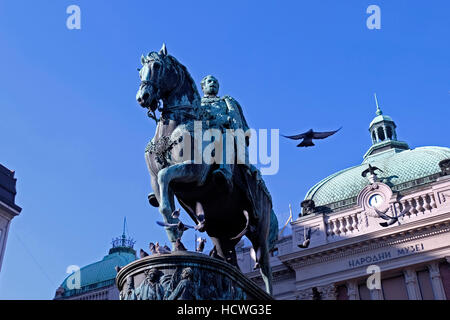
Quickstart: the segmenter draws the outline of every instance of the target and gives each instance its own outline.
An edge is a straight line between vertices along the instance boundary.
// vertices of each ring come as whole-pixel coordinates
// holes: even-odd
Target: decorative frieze
[[[422,229],[410,229],[407,233],[401,232],[380,238],[376,237],[361,242],[357,244],[348,245],[341,248],[335,248],[318,253],[314,253],[310,255],[286,260],[294,269],[300,268],[304,266],[309,265],[327,262],[355,255],[362,255],[367,252],[373,251],[382,248],[395,246],[400,244],[422,239],[448,232],[450,232],[450,221],[446,221],[442,223],[443,224],[430,226]],[[413,252],[417,252],[426,249],[419,243],[415,243],[410,249],[409,246],[398,248],[401,251],[399,255],[403,255],[401,249],[405,255]]]

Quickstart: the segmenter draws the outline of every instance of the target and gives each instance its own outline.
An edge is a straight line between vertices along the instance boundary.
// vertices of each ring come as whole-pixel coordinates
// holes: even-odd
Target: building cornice
[[[282,263],[290,266],[294,269],[300,265],[307,265],[325,262],[361,253],[380,248],[403,243],[436,235],[450,231],[450,212],[442,215],[425,218],[402,225],[392,227],[387,230],[383,229],[351,238],[313,248],[278,256]]]

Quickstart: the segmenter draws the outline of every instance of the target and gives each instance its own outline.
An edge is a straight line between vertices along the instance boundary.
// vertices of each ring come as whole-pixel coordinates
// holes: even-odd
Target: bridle
[[[178,65],[173,61],[171,56],[167,56],[163,61],[156,52],[151,52],[148,57],[154,58],[147,60],[147,64],[153,60],[160,64],[160,68],[158,69],[156,75],[152,69],[151,71],[151,75],[149,80],[141,80],[140,87],[150,86],[155,95],[155,99],[157,102],[157,108],[153,111],[150,106],[147,115],[156,121],[160,121],[156,117],[155,111],[157,110],[162,113],[166,114],[173,113],[176,111],[180,111],[184,113],[189,114],[188,112],[179,110],[180,108],[185,110],[186,106],[179,106],[177,105],[160,107],[161,103],[161,81],[163,73],[167,63],[173,66],[173,69],[176,74],[177,83],[174,87],[176,91],[185,80],[186,75],[182,71]]]

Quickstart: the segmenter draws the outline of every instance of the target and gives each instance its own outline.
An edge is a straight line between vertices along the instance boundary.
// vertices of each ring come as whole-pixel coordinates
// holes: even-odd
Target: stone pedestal
[[[120,300],[268,300],[272,299],[269,295],[241,273],[238,269],[223,261],[203,254],[182,251],[168,254],[152,255],[135,261],[123,267],[116,276],[116,284],[120,292]]]

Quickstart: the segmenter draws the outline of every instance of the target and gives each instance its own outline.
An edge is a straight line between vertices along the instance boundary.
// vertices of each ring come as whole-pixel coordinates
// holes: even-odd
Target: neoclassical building
[[[450,299],[450,147],[422,147],[410,149],[407,143],[398,140],[395,122],[378,108],[376,116],[370,124],[369,128],[372,145],[363,157],[363,162],[359,165],[342,170],[325,178],[310,189],[302,203],[302,214],[291,223],[292,234],[280,238],[271,258],[274,280],[274,295],[276,299],[297,299],[301,300],[316,299],[361,300],[378,299],[393,300]],[[250,257],[249,248],[240,247],[238,251],[239,264],[243,272],[262,286],[259,270],[253,270],[254,263]]]
[[[7,240],[11,222],[12,219],[18,215],[19,215],[22,209],[15,203],[16,189],[16,180],[14,176],[15,172],[6,168],[0,164],[0,272],[2,265],[3,259],[6,248]]]
[[[112,243],[112,247],[107,255],[101,260],[80,268],[78,272],[74,272],[65,279],[56,291],[54,300],[119,300],[119,291],[115,284],[115,279],[117,272],[115,268],[124,266],[137,259],[135,250],[133,249],[134,241],[125,235],[125,225],[124,231],[121,237],[113,239]]]

